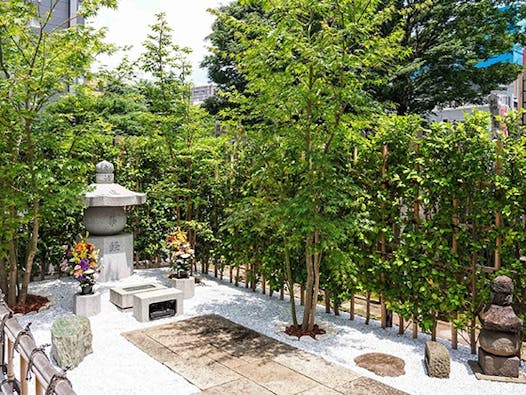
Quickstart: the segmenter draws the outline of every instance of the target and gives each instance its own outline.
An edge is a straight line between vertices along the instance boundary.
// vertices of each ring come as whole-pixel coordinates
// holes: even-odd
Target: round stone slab
[[[364,368],[380,376],[389,376],[393,377],[400,376],[405,374],[405,362],[400,358],[388,354],[380,353],[368,353],[358,356],[354,360],[357,366]]]

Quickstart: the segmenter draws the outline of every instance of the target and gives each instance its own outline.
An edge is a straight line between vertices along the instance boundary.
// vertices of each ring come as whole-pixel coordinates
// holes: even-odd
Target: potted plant
[[[166,240],[166,248],[167,246],[169,260],[171,264],[171,272],[168,277],[173,280],[175,287],[182,290],[185,298],[189,298],[193,296],[194,292],[194,279],[190,275],[190,270],[195,256],[187,237],[187,233],[179,228],[177,228],[169,234]]]
[[[87,234],[86,237],[81,237],[80,240],[74,243],[73,247],[66,247],[65,258],[61,265],[61,270],[72,276],[78,281],[81,289],[80,295],[86,295],[93,294],[93,287],[96,282],[96,275],[100,272],[99,257],[99,250],[97,250],[93,244],[87,241]]]

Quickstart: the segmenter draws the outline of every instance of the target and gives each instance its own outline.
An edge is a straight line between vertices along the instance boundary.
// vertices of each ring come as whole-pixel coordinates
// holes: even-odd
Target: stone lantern
[[[100,256],[102,260],[102,269],[98,280],[102,282],[125,278],[131,275],[133,271],[133,235],[129,233],[121,233],[126,224],[126,217],[125,206],[145,204],[147,194],[133,192],[114,182],[114,166],[109,162],[103,161],[96,164],[96,183],[90,185],[91,191],[86,194],[85,199],[84,225],[89,234],[88,240],[94,244],[100,251]]]

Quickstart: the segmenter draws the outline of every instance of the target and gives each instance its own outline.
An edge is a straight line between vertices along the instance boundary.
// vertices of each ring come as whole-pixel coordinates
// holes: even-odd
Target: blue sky
[[[119,0],[119,6],[117,10],[103,9],[92,22],[97,27],[107,27],[107,41],[120,46],[129,45],[134,46],[129,55],[133,58],[138,56],[142,50],[142,44],[149,30],[148,26],[155,22],[155,14],[164,11],[167,15],[167,19],[172,29],[174,44],[191,48],[193,52],[189,58],[193,67],[192,79],[195,85],[203,85],[207,83],[206,70],[199,69],[199,63],[207,53],[205,37],[210,33],[214,17],[205,10],[209,8],[215,8],[228,3],[232,0]],[[104,56],[99,59],[99,63],[113,68],[119,63],[121,56],[117,54],[110,57]]]

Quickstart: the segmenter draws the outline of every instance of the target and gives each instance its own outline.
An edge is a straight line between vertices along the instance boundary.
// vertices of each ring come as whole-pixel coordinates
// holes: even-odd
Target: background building
[[[57,28],[67,28],[77,24],[84,24],[83,18],[77,16],[78,7],[82,0],[31,0],[28,1],[38,6],[39,12],[42,16],[50,10],[52,10],[51,19],[45,30],[53,30]]]
[[[199,86],[191,88],[191,103],[194,104],[198,104],[203,102],[209,97],[214,95],[215,93],[215,85],[210,84],[210,85]]]

